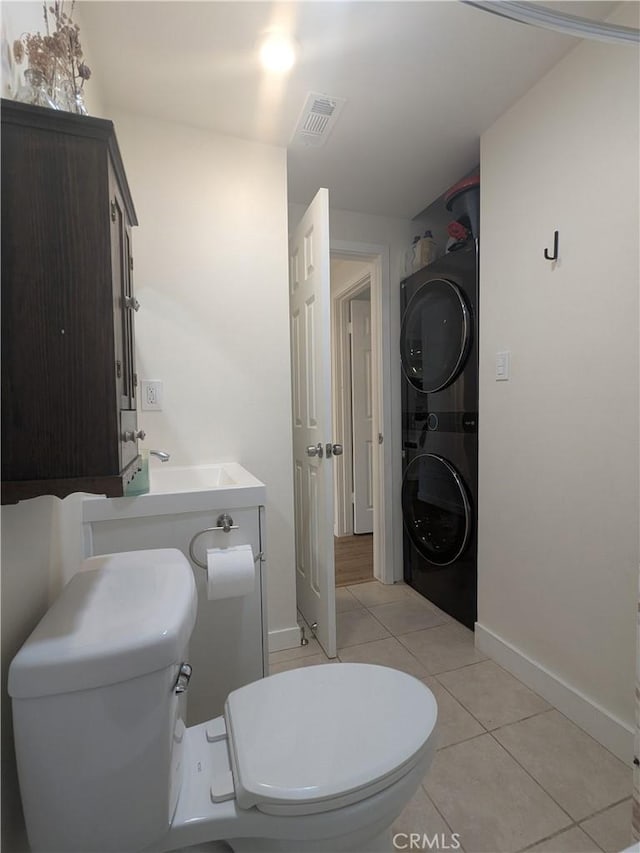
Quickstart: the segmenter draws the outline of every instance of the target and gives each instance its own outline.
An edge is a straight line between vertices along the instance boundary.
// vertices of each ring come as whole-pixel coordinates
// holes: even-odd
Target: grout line
[[[399,637],[404,636],[422,631],[434,629],[449,624],[451,620],[447,619],[438,624],[420,628],[416,628],[409,631],[406,631],[401,634],[393,633],[376,615],[372,610],[373,607],[377,607],[386,606],[386,604],[379,605],[372,605],[372,607],[365,607],[368,613],[391,634],[394,638],[399,639]],[[401,598],[396,601],[387,602],[387,604],[394,604],[403,603]],[[438,615],[434,610],[434,615]]]
[[[435,679],[440,688],[453,698],[472,718],[475,721],[483,728],[484,732],[488,733],[490,731],[483,722],[457,697],[443,684],[434,676],[429,676]]]
[[[558,832],[532,843],[524,848],[519,849],[516,853],[525,853],[540,844],[552,840],[562,834],[576,828],[581,829],[575,821],[571,826],[563,828]],[[601,850],[603,849],[596,843],[597,848]],[[587,836],[592,840],[590,836]]]
[[[489,734],[488,732],[484,731],[482,732],[464,739],[458,742],[450,744],[441,748],[438,752],[443,752],[458,746],[463,743],[468,743],[472,741],[477,739],[482,738]],[[429,775],[429,770],[426,775]]]
[[[476,715],[471,708],[439,679],[438,676],[447,673],[439,673],[433,676],[442,689],[448,693],[484,728],[486,732],[490,733],[505,727],[516,724],[548,712],[554,708],[552,706],[507,723],[503,723],[495,727],[491,728]],[[460,668],[461,670],[477,664],[471,664]],[[450,670],[451,673],[458,670]],[[483,661],[477,663],[485,663]]]
[[[475,661],[470,663],[464,664],[458,667],[450,668],[452,669],[441,670],[432,674],[439,682],[438,676],[443,675],[450,672],[455,672],[478,665],[479,664],[487,662],[484,658],[483,660]]]
[[[550,709],[554,710],[563,717],[572,725],[607,752],[613,758],[622,764],[624,767],[633,771],[634,767],[631,760],[628,762],[622,760],[603,744],[595,738],[588,732],[582,728],[570,718],[556,707],[552,705]]]
[[[490,733],[485,730],[481,732],[464,738],[463,738],[458,741],[456,741],[439,748],[436,745],[436,752],[440,752],[455,746],[459,746],[460,745],[484,736]],[[428,776],[428,770],[427,773]]]
[[[437,806],[433,800],[430,796],[424,785],[423,781],[420,786],[420,787],[438,815],[439,815],[449,830],[451,834],[455,834],[455,831],[449,822],[442,813]]]
[[[516,720],[496,726],[492,728],[486,730],[491,733],[496,732],[504,728],[524,722],[543,714],[549,713],[549,711],[554,710],[553,706],[539,711],[538,711]]]
[[[585,817],[580,819],[579,823],[581,824],[591,819],[600,815],[609,810],[629,801],[631,804],[632,800],[632,794],[624,798],[601,809],[600,809]]]
[[[513,760],[534,782],[558,807],[569,819],[573,825],[574,822],[577,826],[577,821],[568,812],[556,799],[550,792],[546,790],[540,781],[536,779],[530,771],[519,761],[517,757],[512,754],[506,746],[500,743],[493,733],[499,729],[488,732],[489,736],[493,738],[494,742],[506,752]],[[548,713],[548,711],[544,711],[543,713]]]

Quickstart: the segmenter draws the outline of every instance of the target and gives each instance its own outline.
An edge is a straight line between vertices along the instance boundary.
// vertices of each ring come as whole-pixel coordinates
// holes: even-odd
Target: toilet
[[[433,756],[437,705],[431,691],[418,679],[388,667],[346,663],[305,667],[268,677],[229,693],[222,716],[195,726],[184,725],[189,678],[188,647],[196,616],[196,592],[192,569],[180,550],[164,549],[107,555],[87,559],[14,658],[9,671],[19,780],[29,842],[34,853],[160,853],[223,840],[237,853],[334,853],[391,851],[390,826],[419,787]]]

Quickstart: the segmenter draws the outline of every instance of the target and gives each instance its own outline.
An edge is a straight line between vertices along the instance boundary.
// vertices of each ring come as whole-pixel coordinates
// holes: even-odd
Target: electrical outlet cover
[[[141,407],[142,411],[162,411],[163,384],[162,381],[154,380],[143,380],[141,383]]]

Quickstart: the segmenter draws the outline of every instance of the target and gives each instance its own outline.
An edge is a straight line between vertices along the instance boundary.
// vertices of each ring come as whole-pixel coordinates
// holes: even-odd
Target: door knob
[[[343,454],[343,445],[335,443],[337,444],[326,443],[326,452],[327,458],[334,456],[339,456]]]
[[[319,441],[317,445],[311,445],[306,448],[306,454],[311,457],[316,457],[322,458],[324,453],[322,443]]]

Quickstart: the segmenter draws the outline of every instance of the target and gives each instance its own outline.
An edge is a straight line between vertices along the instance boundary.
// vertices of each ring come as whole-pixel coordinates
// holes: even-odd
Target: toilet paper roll
[[[245,596],[253,591],[255,584],[255,564],[252,548],[250,544],[221,548],[207,549],[207,596],[209,600],[213,600]]]

